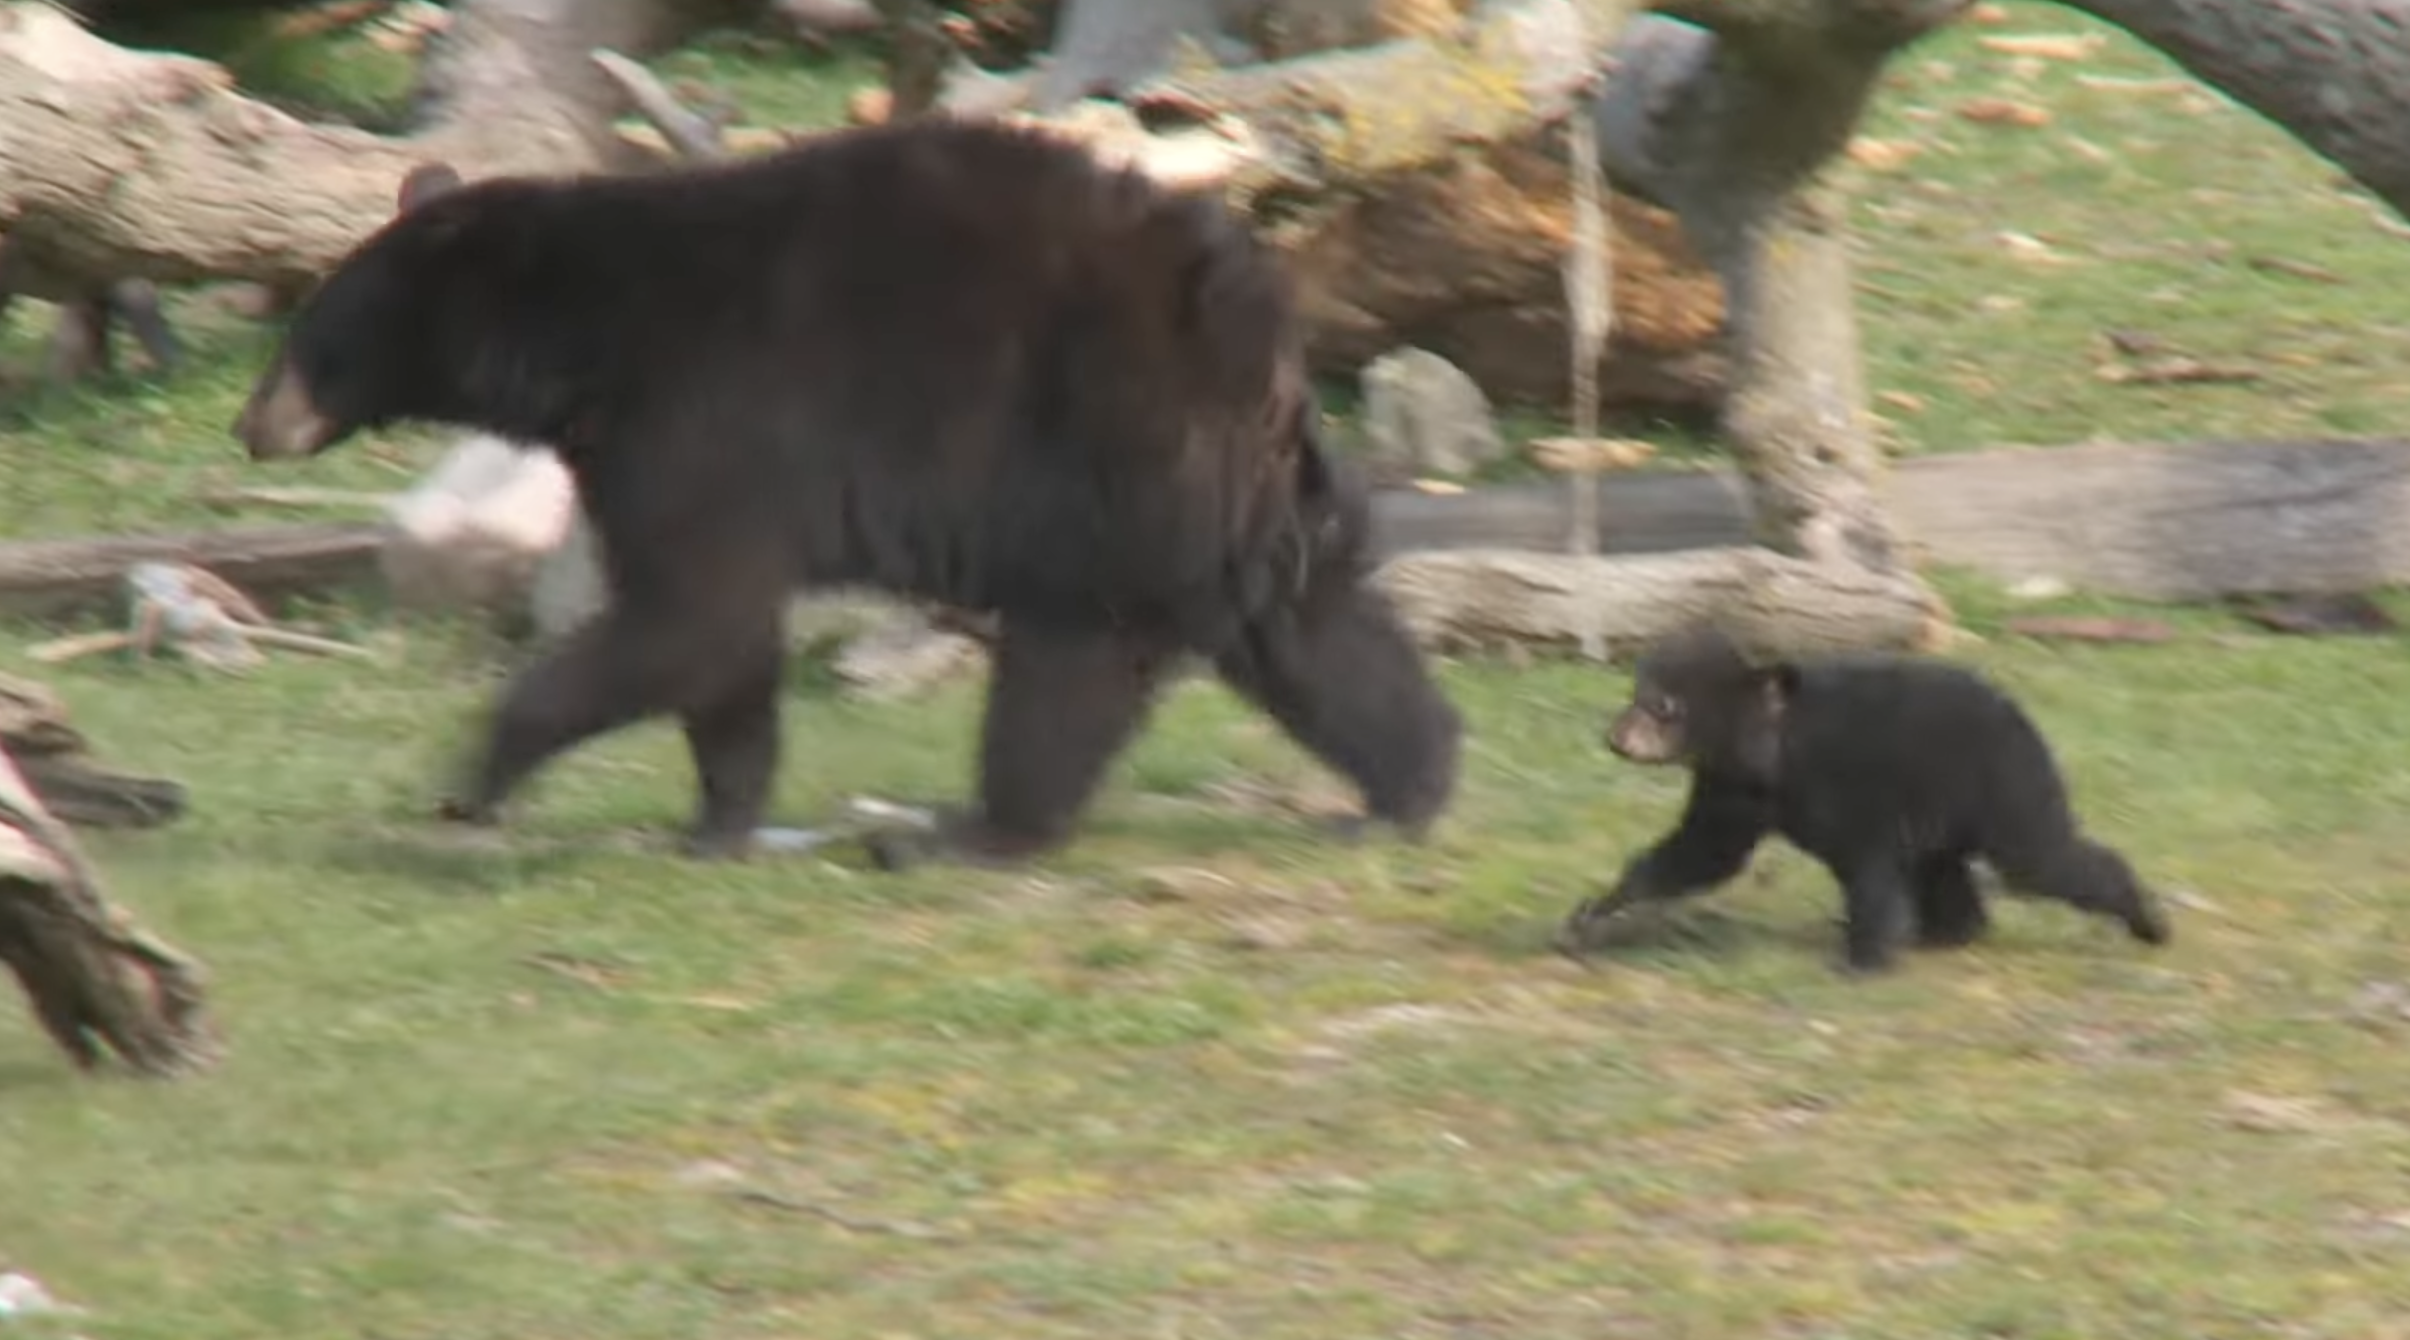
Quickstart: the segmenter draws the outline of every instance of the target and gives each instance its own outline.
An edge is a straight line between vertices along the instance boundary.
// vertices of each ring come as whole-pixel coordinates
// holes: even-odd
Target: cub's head
[[[232,431],[254,460],[302,457],[323,451],[362,429],[409,417],[439,417],[448,316],[475,272],[450,260],[471,220],[469,200],[446,201],[463,183],[449,166],[432,165],[414,169],[399,187],[397,217],[358,246],[298,308],[274,357],[256,384]]]
[[[1649,765],[1673,765],[1769,779],[1776,764],[1783,713],[1799,682],[1797,667],[1787,662],[1755,665],[1729,636],[1713,627],[1700,627],[1667,637],[1650,648],[1637,663],[1633,699],[1609,724],[1605,737],[1609,749],[1626,760]]]

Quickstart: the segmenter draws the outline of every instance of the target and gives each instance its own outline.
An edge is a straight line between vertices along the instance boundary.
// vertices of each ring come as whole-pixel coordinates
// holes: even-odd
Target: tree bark
[[[2073,8],[2115,24],[2169,56],[2189,72],[2275,122],[2404,215],[2410,215],[2410,0],[2063,0]]]
[[[1645,16],[1628,27],[1596,113],[1602,156],[1617,183],[1674,208],[1691,239],[1724,280],[1733,348],[1724,428],[1749,485],[1760,541],[1784,552],[1889,571],[1905,561],[1876,489],[1881,463],[1868,430],[1846,234],[1836,208],[1817,191],[1817,175],[1850,137],[1885,62],[1896,49],[1958,14],[1966,0],[1659,0],[1659,16]]]

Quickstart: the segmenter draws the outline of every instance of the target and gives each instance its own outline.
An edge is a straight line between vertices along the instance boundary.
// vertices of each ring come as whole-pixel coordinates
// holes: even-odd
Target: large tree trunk
[[[1058,110],[1081,97],[1114,97],[1140,87],[1176,61],[1184,42],[1222,66],[1283,59],[1313,52],[1368,45],[1401,38],[1437,36],[1454,28],[1477,0],[1072,0],[1064,6],[1048,61],[1035,83],[1031,107],[1040,112]]]
[[[1782,5],[1736,0],[1665,0],[1655,8],[1690,22],[1647,16],[1629,26],[1597,113],[1602,159],[1616,181],[1672,207],[1725,286],[1734,349],[1724,427],[1750,484],[1761,543],[1810,558],[1893,570],[1904,560],[1875,485],[1880,463],[1867,426],[1846,233],[1835,206],[1818,192],[1817,174],[1849,138],[1890,53],[1959,13],[1966,0],[1807,0]]]
[[[623,162],[630,151],[607,132],[615,94],[587,56],[597,46],[642,51],[679,33],[710,0],[461,0],[424,66],[418,132],[391,139],[348,128],[306,124],[234,92],[224,71],[204,60],[111,47],[45,4],[0,4],[0,216],[13,262],[53,279],[45,287],[62,290],[127,278],[172,281],[238,277],[288,289],[314,278],[390,214],[398,183],[414,165],[447,161],[471,175],[576,171]]]
[[[2410,0],[2064,0],[2068,5],[2117,25],[2166,54],[2201,79],[2277,123],[2395,208],[2410,216]]]

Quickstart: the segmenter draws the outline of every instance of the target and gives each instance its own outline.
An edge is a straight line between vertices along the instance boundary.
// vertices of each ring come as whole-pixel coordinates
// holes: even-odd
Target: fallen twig
[[[203,490],[195,499],[206,506],[229,509],[250,506],[270,506],[300,508],[343,508],[382,509],[392,501],[392,495],[380,492],[299,487],[253,486],[235,486]]]
[[[924,1241],[947,1241],[953,1236],[940,1229],[912,1221],[861,1218],[821,1203],[802,1199],[770,1189],[744,1185],[730,1192],[738,1200],[778,1210],[816,1217],[852,1232],[893,1236]]]

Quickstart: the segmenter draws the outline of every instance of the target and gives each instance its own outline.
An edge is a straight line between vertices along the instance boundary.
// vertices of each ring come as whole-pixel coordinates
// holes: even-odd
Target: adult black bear
[[[1460,724],[1390,607],[1371,586],[1362,490],[1323,451],[1284,271],[1215,200],[1172,193],[1036,131],[938,119],[831,135],[777,154],[661,175],[454,185],[443,172],[412,174],[399,217],[360,245],[301,307],[234,429],[254,459],[309,456],[364,428],[407,419],[449,422],[555,448],[572,472],[602,547],[613,608],[520,675],[502,699],[471,782],[445,813],[483,823],[540,763],[583,740],[659,712],[679,716],[699,772],[701,799],[688,846],[703,855],[742,852],[763,816],[777,757],[784,601],[798,585],[868,585],[1001,616],[982,740],[979,804],[944,825],[940,846],[969,859],[1014,860],[1066,840],[1105,768],[1140,726],[1168,666],[1192,651],[1363,792],[1369,814],[1416,834],[1444,809],[1455,782]]]
[[[1644,654],[1637,667],[1634,697],[1606,732],[1611,750],[1638,763],[1687,765],[1694,778],[1678,828],[1629,864],[1612,891],[1579,905],[1560,932],[1559,945],[1575,953],[1596,947],[1613,915],[1633,902],[1703,892],[1736,876],[1765,834],[1776,832],[1826,865],[1845,888],[1845,966],[1861,972],[1885,969],[1909,921],[1925,945],[1963,945],[1985,934],[1989,918],[1968,863],[1981,856],[2013,887],[2121,921],[2136,939],[2159,945],[2171,936],[2163,911],[2118,853],[2081,835],[2052,754],[2029,718],[2007,695],[1972,672],[1943,662],[1889,657],[1839,657],[1754,667],[1728,636],[1701,628],[1668,638]]]

